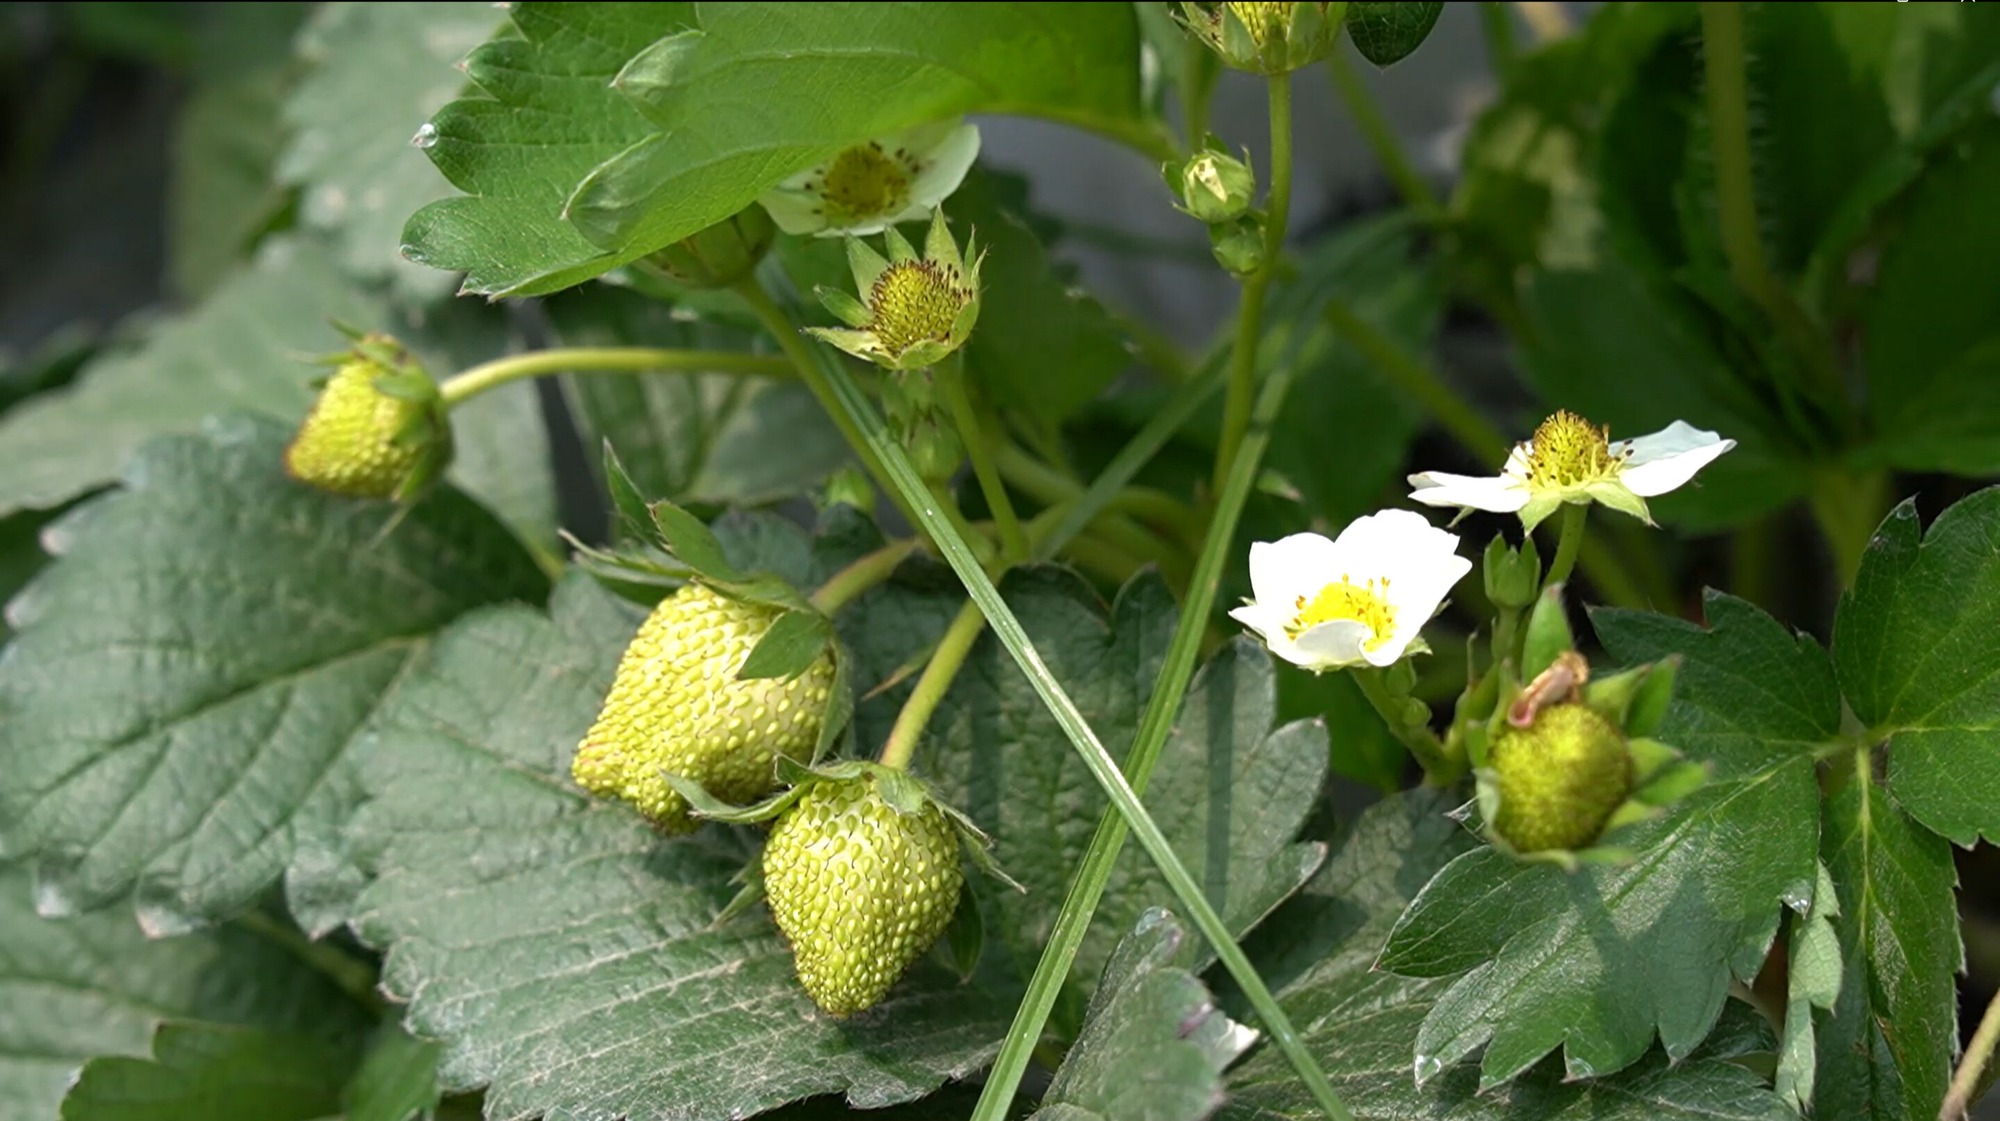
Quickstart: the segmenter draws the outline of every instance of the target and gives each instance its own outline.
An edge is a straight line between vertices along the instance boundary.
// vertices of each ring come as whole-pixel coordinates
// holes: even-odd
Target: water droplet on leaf
[[[426,122],[417,130],[410,143],[416,148],[427,150],[435,146],[438,140],[438,131],[434,123]]]

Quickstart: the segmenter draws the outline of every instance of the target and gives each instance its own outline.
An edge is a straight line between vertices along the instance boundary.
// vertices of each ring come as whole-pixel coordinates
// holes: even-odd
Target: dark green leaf
[[[1215,1008],[1205,987],[1195,976],[1174,964],[1181,956],[1186,934],[1169,912],[1153,908],[1142,915],[1135,929],[1116,946],[1096,989],[1081,1034],[1052,1080],[1032,1121],[1202,1121],[1223,1101],[1222,1071],[1257,1038]]]
[[[310,1121],[339,1113],[342,1088],[357,1059],[358,1039],[330,1040],[320,1036],[208,1024],[167,1023],[155,1031],[151,1058],[103,1057],[88,1062],[62,1104],[61,1121],[211,1121],[216,1118],[256,1118],[260,1121]]]
[[[366,1021],[363,1010],[280,946],[233,925],[182,938],[149,939],[126,908],[62,920],[43,919],[34,913],[31,878],[25,869],[0,872],[0,1067],[0,1121],[50,1121],[80,1066],[93,1056],[144,1055],[155,1028],[170,1018],[253,1026],[275,1031],[321,1033],[333,1039],[360,1031]]]
[[[419,132],[417,142],[462,196],[435,201],[413,215],[403,229],[404,253],[413,260],[449,271],[467,272],[464,291],[485,294],[542,294],[576,284],[617,264],[561,218],[572,191],[592,169],[652,132],[646,121],[611,85],[627,61],[654,40],[692,25],[694,5],[687,3],[624,4],[524,2],[509,7],[510,25],[468,56],[464,70],[476,89],[443,107]]]
[[[1444,792],[1422,791],[1390,798],[1365,812],[1342,836],[1321,874],[1250,942],[1307,1043],[1356,1117],[1399,1121],[1446,1117],[1462,1121],[1791,1121],[1794,1115],[1753,1074],[1726,1059],[1770,1044],[1738,1005],[1703,1049],[1673,1064],[1656,1051],[1628,1070],[1584,1081],[1568,1081],[1549,1063],[1502,1088],[1481,1093],[1472,1070],[1458,1068],[1419,1083],[1412,1078],[1412,1043],[1447,987],[1445,983],[1397,977],[1370,968],[1397,915],[1433,874],[1474,839],[1445,815],[1455,802]],[[1265,1047],[1231,1075],[1231,1100],[1221,1116],[1235,1121],[1319,1118],[1320,1114],[1279,1053]]]
[[[1835,920],[1842,960],[1841,993],[1830,1014],[1816,1016],[1819,1053],[1815,1115],[1827,1118],[1873,1118],[1885,1121],[1930,1121],[1938,1116],[1958,1041],[1954,976],[1964,967],[1953,895],[1955,877],[1949,845],[1914,822],[1876,787],[1864,770],[1829,800],[1822,847],[1826,864],[1842,894],[1840,915]]]
[[[1394,737],[1348,673],[1315,674],[1286,663],[1277,666],[1281,722],[1317,717],[1327,725],[1329,736],[1329,768],[1336,774],[1391,794],[1402,787],[1409,760],[1408,752]]]
[[[1481,1086],[1511,1079],[1560,1046],[1566,1074],[1585,1078],[1623,1069],[1642,1058],[1656,1035],[1674,1060],[1689,1055],[1714,1027],[1732,978],[1754,978],[1778,929],[1781,906],[1807,907],[1816,882],[1817,800],[1813,757],[1839,734],[1840,709],[1825,654],[1742,601],[1712,594],[1707,602],[1711,630],[1645,613],[1600,611],[1593,618],[1606,649],[1631,664],[1681,654],[1677,696],[1656,736],[1713,767],[1715,780],[1663,818],[1637,827],[1626,844],[1637,856],[1623,866],[1593,866],[1572,875],[1481,848],[1454,861],[1423,891],[1399,924],[1383,956],[1382,967],[1422,978],[1462,975],[1440,996],[1418,1035],[1419,1075],[1437,1075],[1484,1044]]]
[[[1346,8],[1345,27],[1356,48],[1363,57],[1378,66],[1386,67],[1409,55],[1427,38],[1445,6],[1440,2],[1398,3],[1390,2],[1350,2]]]
[[[137,889],[149,928],[169,931],[240,911],[285,872],[298,849],[330,843],[353,793],[346,762],[351,738],[433,631],[480,603],[541,595],[542,577],[502,528],[474,504],[448,490],[413,510],[384,540],[375,540],[395,508],[322,496],[285,478],[279,462],[285,435],[268,423],[234,419],[203,434],[150,443],[127,470],[126,487],[80,507],[46,535],[61,558],[14,601],[11,614],[20,629],[0,667],[0,764],[11,778],[0,790],[0,841],[7,855],[34,857],[41,908],[59,914],[98,907]]]
[[[335,2],[321,8],[300,38],[298,53],[312,67],[283,108],[292,135],[276,169],[280,182],[300,189],[299,215],[304,225],[327,232],[339,263],[351,276],[391,280],[408,292],[444,295],[454,280],[447,274],[405,264],[399,252],[403,224],[420,206],[450,194],[450,184],[410,141],[424,121],[451,98],[463,80],[453,67],[505,18],[492,4],[481,0],[387,4]]]
[[[590,173],[569,201],[566,217],[586,239],[625,260],[652,251],[732,215],[788,175],[850,146],[903,128],[968,112],[1006,112],[1047,116],[1157,149],[1163,139],[1139,108],[1139,34],[1130,6],[1037,4],[900,6],[837,3],[779,6],[757,3],[715,3],[699,7],[700,36],[668,40],[638,56],[617,83],[658,130]]]
[[[824,651],[832,633],[831,622],[816,611],[791,610],[780,615],[756,646],[737,673],[738,679],[790,678],[804,671]]]
[[[611,442],[639,487],[649,495],[695,505],[758,505],[794,496],[814,486],[851,457],[846,443],[811,394],[799,383],[731,374],[654,373],[641,376],[581,374],[564,377],[565,396],[587,439]],[[685,308],[630,291],[597,285],[548,300],[549,316],[565,346],[636,345],[750,351],[761,345],[752,331],[711,317],[688,323]]]
[[[405,1121],[436,1106],[440,1096],[437,1080],[438,1046],[433,1042],[417,1039],[392,1023],[377,1033],[346,1091],[346,1121]]]
[[[1977,839],[2000,840],[2000,759],[1993,747],[2000,724],[2000,643],[1995,642],[1993,620],[2000,615],[2000,488],[1988,488],[1961,501],[1940,515],[1922,540],[1914,500],[1899,505],[1882,524],[1866,552],[1852,591],[1842,601],[1836,621],[1834,650],[1842,687],[1873,742],[1888,741],[1888,785],[1900,806],[1926,826],[1969,848]]]

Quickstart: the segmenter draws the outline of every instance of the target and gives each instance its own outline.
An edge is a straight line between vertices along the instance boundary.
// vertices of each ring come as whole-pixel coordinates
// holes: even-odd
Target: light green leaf
[[[1837,889],[1823,863],[1809,909],[1794,918],[1788,945],[1789,988],[1774,1089],[1798,1114],[1808,1114],[1813,1101],[1818,1061],[1813,1010],[1832,1011],[1842,987],[1842,953],[1833,920],[1839,911]]]
[[[235,925],[181,938],[148,939],[125,908],[63,920],[42,919],[34,913],[31,879],[25,868],[0,872],[0,1038],[0,1121],[49,1121],[80,1067],[93,1056],[144,1055],[154,1030],[167,1020],[194,1020],[291,1032],[321,1032],[336,1038],[359,1031],[366,1022],[364,1011],[284,949]]]
[[[1842,962],[1840,993],[1829,1015],[1816,1016],[1819,1061],[1816,1078],[1816,1116],[1828,1118],[1875,1118],[1884,1121],[1931,1121],[1938,1116],[1959,1039],[1954,978],[1964,966],[1953,888],[1956,880],[1949,844],[1910,819],[1858,767],[1843,790],[1829,799],[1821,847],[1828,869],[1844,895],[1836,925]]]
[[[1187,936],[1171,914],[1159,909],[1147,911],[1114,951],[1097,986],[1081,1034],[1056,1073],[1031,1121],[1202,1121],[1223,1101],[1222,1071],[1256,1040],[1256,1033],[1235,1023],[1215,1008],[1207,990],[1194,975],[1176,966]]]
[[[591,173],[570,198],[566,217],[586,239],[623,259],[655,250],[732,215],[782,179],[850,145],[921,123],[974,111],[1041,115],[1132,141],[1157,155],[1165,136],[1143,118],[1139,104],[1139,37],[1136,18],[1127,5],[924,5],[711,3],[698,8],[699,35],[667,40],[637,57],[619,77],[618,84],[657,130]]]
[[[1638,1063],[1658,1036],[1671,1060],[1688,1056],[1716,1025],[1732,978],[1749,980],[1761,969],[1785,906],[1806,907],[1816,882],[1817,816],[1816,751],[1840,733],[1840,708],[1824,653],[1743,601],[1712,593],[1706,602],[1710,630],[1647,613],[1599,610],[1592,619],[1607,650],[1628,664],[1682,655],[1676,696],[1656,736],[1713,768],[1714,780],[1667,816],[1636,828],[1626,845],[1636,854],[1631,863],[1566,873],[1551,865],[1520,862],[1487,847],[1454,860],[1419,895],[1392,935],[1381,965],[1406,976],[1458,978],[1439,996],[1417,1039],[1420,1078],[1436,1077],[1483,1045],[1480,1086],[1507,1082],[1560,1046],[1569,1077],[1597,1077]]]
[[[404,292],[432,297],[447,293],[452,277],[403,262],[399,251],[403,224],[420,206],[451,194],[450,184],[410,141],[425,120],[455,96],[465,80],[454,65],[489,36],[504,15],[485,0],[388,4],[341,2],[322,6],[299,39],[298,54],[311,68],[284,106],[284,118],[292,133],[275,170],[280,183],[300,188],[299,215],[304,225],[327,233],[341,267],[355,277],[392,280]]]
[[[285,434],[266,422],[233,419],[199,435],[152,442],[127,468],[126,487],[81,506],[45,535],[60,558],[10,605],[19,632],[0,661],[0,765],[11,778],[0,790],[0,851],[35,861],[39,907],[51,915],[89,910],[137,890],[144,922],[154,931],[183,929],[242,910],[285,872],[298,848],[329,843],[354,794],[346,762],[351,739],[432,632],[479,604],[541,595],[542,577],[496,521],[449,490],[419,506],[379,542],[394,506],[334,499],[289,481],[279,463]]]
[[[592,169],[651,133],[651,126],[611,85],[628,60],[653,41],[692,25],[694,4],[685,3],[630,4],[522,2],[508,8],[510,24],[466,58],[465,73],[476,88],[436,112],[416,140],[447,180],[466,195],[429,203],[408,220],[402,235],[405,254],[415,262],[467,274],[464,291],[485,294],[540,294],[575,285],[620,263],[581,237],[562,217],[571,192]]]
[[[1249,944],[1274,982],[1281,982],[1280,999],[1354,1115],[1369,1120],[1443,1118],[1468,1121],[1793,1121],[1794,1115],[1750,1072],[1726,1060],[1768,1046],[1768,1037],[1738,1005],[1704,1047],[1675,1064],[1656,1051],[1621,1073],[1580,1081],[1565,1080],[1562,1071],[1547,1063],[1503,1088],[1480,1092],[1473,1070],[1460,1067],[1421,1081],[1412,1078],[1412,1043],[1449,985],[1400,977],[1372,969],[1377,953],[1407,901],[1447,862],[1475,839],[1446,815],[1455,803],[1445,792],[1421,791],[1392,797],[1366,811],[1341,837],[1325,867],[1306,890],[1272,917]],[[1231,1076],[1231,1099],[1221,1116],[1232,1121],[1303,1121],[1321,1116],[1276,1050],[1265,1047]]]
[[[338,1113],[342,1088],[357,1059],[359,1038],[334,1039],[301,1033],[208,1024],[167,1023],[154,1033],[151,1059],[118,1056],[97,1058],[88,1062],[62,1104],[61,1121],[210,1121],[215,1118],[256,1118],[260,1121],[311,1121]]]
[[[437,1106],[440,1096],[436,1074],[439,1048],[434,1042],[417,1039],[392,1023],[379,1031],[346,1089],[347,1121],[406,1121]]]
[[[590,447],[609,440],[643,494],[693,505],[762,504],[797,495],[817,484],[851,458],[846,444],[811,393],[795,382],[728,374],[649,373],[643,376],[579,374],[562,379],[566,397]],[[631,291],[597,285],[548,300],[550,318],[563,343],[572,346],[638,345],[750,351],[762,345],[753,332],[713,319],[688,320],[678,307]]]
[[[1921,537],[1914,499],[1900,505],[1884,520],[1867,550],[1852,591],[1843,599],[1836,618],[1834,652],[1845,694],[1874,741],[1888,742],[1888,787],[1902,808],[1929,828],[1968,848],[1980,838],[2000,841],[2000,755],[1994,748],[2000,729],[2000,645],[1994,642],[1993,620],[2000,615],[2000,488],[1987,488],[1951,506]]]
[[[0,511],[51,506],[112,481],[127,458],[154,435],[192,432],[211,414],[252,410],[290,423],[303,416],[313,400],[311,358],[346,347],[332,320],[390,331],[406,343],[437,377],[500,353],[508,342],[502,321],[467,301],[422,308],[401,308],[343,278],[324,249],[309,241],[288,237],[267,242],[254,263],[236,272],[192,313],[164,323],[139,346],[98,357],[64,390],[40,394],[0,417]],[[451,475],[527,532],[550,535],[554,520],[553,487],[534,389],[526,383],[505,386],[455,412],[454,434],[460,455]]]

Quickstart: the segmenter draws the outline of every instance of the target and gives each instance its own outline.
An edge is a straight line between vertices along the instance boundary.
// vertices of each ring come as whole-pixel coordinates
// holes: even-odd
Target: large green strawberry
[[[774,789],[776,756],[806,761],[816,745],[834,673],[831,653],[823,653],[806,671],[790,679],[737,679],[738,670],[781,613],[780,609],[726,597],[700,584],[690,584],[659,604],[629,644],[599,716],[578,747],[571,770],[576,781],[590,792],[627,801],[666,833],[683,833],[695,828],[686,800],[665,780],[670,773],[698,783],[724,802],[749,802]]]
[[[910,965],[933,945],[951,921],[963,883],[956,829],[938,805],[924,797],[904,812],[884,798],[874,774],[814,782],[776,822],[763,852],[763,881],[772,915],[792,947],[800,983],[824,1011],[840,1017],[853,1014],[875,1005]]]
[[[1586,848],[1594,841],[1634,786],[1634,763],[1624,735],[1608,718],[1582,703],[1561,703],[1540,708],[1527,728],[1508,726],[1491,743],[1489,765],[1497,778],[1499,805],[1492,827],[1518,851],[1525,853]]]
[[[366,335],[330,378],[284,454],[287,471],[296,479],[329,492],[363,498],[407,498],[437,474],[450,455],[450,431],[432,381],[406,352],[386,335]]]

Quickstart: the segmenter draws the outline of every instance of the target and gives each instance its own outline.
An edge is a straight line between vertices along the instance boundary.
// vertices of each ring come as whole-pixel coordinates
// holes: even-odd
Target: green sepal
[[[377,393],[401,401],[420,404],[434,401],[439,398],[439,392],[435,383],[422,370],[406,368],[399,370],[386,370],[375,377],[370,384]]]
[[[787,610],[779,616],[760,639],[736,674],[738,680],[778,678],[794,678],[811,666],[832,638],[832,623],[824,614],[809,610]]]
[[[834,676],[828,691],[828,698],[821,712],[820,731],[811,756],[812,763],[816,765],[827,756],[846,734],[854,709],[850,666],[851,657],[836,637],[832,642]]]
[[[708,527],[688,511],[668,500],[662,499],[648,504],[649,518],[669,552],[711,583],[717,585],[743,583],[747,578],[727,561],[719,541]]]
[[[1537,601],[1529,617],[1524,634],[1520,673],[1522,681],[1530,681],[1554,663],[1559,654],[1575,648],[1574,636],[1569,623],[1561,583],[1547,588]]]
[[[734,824],[751,824],[771,820],[786,810],[803,795],[808,784],[796,785],[748,806],[735,806],[713,796],[699,783],[671,772],[661,772],[666,783],[686,800],[694,817]]]
[[[620,529],[628,536],[641,541],[651,542],[655,540],[652,512],[646,499],[623,465],[611,441],[607,438],[603,441],[601,461],[605,482],[611,498]]]
[[[709,930],[719,929],[751,909],[765,898],[761,861],[751,860],[742,867],[731,881],[740,885],[737,893],[728,901],[711,922]]]
[[[1647,736],[1656,730],[1666,713],[1672,699],[1679,669],[1683,660],[1682,655],[1674,654],[1654,664],[1654,671],[1643,680],[1628,706],[1623,724],[1628,736]]]
[[[852,328],[859,329],[867,327],[870,321],[870,312],[856,297],[840,289],[826,285],[817,285],[813,290],[825,309]]]

